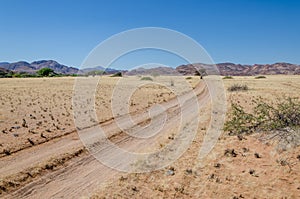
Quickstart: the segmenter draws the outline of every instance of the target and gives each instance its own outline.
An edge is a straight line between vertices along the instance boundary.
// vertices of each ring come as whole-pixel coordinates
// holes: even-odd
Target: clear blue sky
[[[184,0],[180,1],[170,0],[109,0],[105,1],[77,0],[0,0],[0,61],[7,61],[11,62],[20,60],[31,61],[43,59],[53,59],[64,64],[78,67],[90,51],[99,43],[112,35],[129,29],[143,27],[162,27],[172,29],[183,33],[193,38],[202,45],[216,62],[232,62],[246,64],[261,63],[288,62],[300,64],[300,1],[278,0],[213,0],[199,1]]]

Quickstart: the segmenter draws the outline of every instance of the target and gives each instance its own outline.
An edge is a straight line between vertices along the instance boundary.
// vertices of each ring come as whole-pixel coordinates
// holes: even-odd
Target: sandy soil
[[[0,156],[4,156],[32,146],[47,142],[52,139],[76,132],[74,123],[72,101],[75,78],[69,77],[67,78],[29,78],[23,79],[0,79],[0,102]],[[158,85],[158,83],[169,83],[171,79],[175,82],[175,86],[180,92],[184,92],[177,80],[171,77],[156,77],[153,82],[145,81],[141,81],[139,77],[123,77],[121,82],[118,87],[125,90],[132,86],[134,89],[137,84],[143,82],[144,84],[135,90],[131,98],[127,101],[125,105],[130,107],[130,112],[140,111],[157,103],[167,101],[175,96],[171,89],[164,86]],[[113,78],[112,77],[87,77],[90,78],[99,79],[99,83],[95,95],[95,104],[98,120],[97,122],[103,122],[112,119],[111,102],[113,91],[120,78]],[[191,87],[196,85],[200,78],[194,78],[187,81]]]
[[[46,175],[44,171],[52,171],[57,169],[61,166],[66,166],[65,159],[69,159],[69,157],[78,156],[78,151],[82,150],[83,146],[76,133],[70,127],[70,133],[64,133],[60,135],[58,130],[52,133],[58,133],[59,136],[46,138],[41,136],[27,137],[31,135],[25,130],[30,127],[40,129],[39,127],[27,122],[28,126],[23,126],[23,131],[17,131],[23,136],[11,136],[11,133],[3,133],[1,141],[12,150],[15,147],[24,147],[12,154],[5,154],[1,159],[1,168],[0,177],[2,178],[0,183],[1,191],[7,192],[32,181],[38,176]],[[47,101],[43,97],[48,95],[53,96],[50,92],[56,93],[58,92],[65,97],[68,92],[72,94],[72,90],[67,90],[72,88],[73,78],[51,78],[49,79],[32,79],[32,83],[29,79],[7,79],[11,83],[3,87],[3,97],[14,96],[7,88],[15,86],[19,81],[23,80],[23,89],[30,89],[34,86],[33,82],[41,85],[40,90],[36,90],[34,97],[41,98],[40,101],[44,100],[46,104],[55,101],[54,97]],[[166,102],[175,96],[171,90],[165,88],[159,85],[159,91],[156,84],[145,82],[135,92],[130,100],[135,102],[131,105],[130,109],[138,122],[140,113],[146,112],[145,108],[149,107],[153,104],[160,102]],[[114,125],[109,111],[107,111],[110,107],[102,101],[97,108],[98,116],[102,125],[109,129],[112,136],[120,131],[115,127],[110,126]],[[99,84],[100,93],[99,97],[108,96],[118,78],[103,77],[105,84]],[[70,98],[68,98],[59,103],[48,110],[52,115],[55,109],[58,112],[65,110],[61,108],[69,104],[72,110]],[[34,106],[33,110],[29,109],[20,109],[17,116],[21,118],[27,116],[29,111],[41,113],[34,110],[40,106]],[[125,79],[125,86],[135,86],[135,82],[140,82],[140,78],[134,77]],[[30,144],[27,148],[22,145],[22,141],[29,139],[34,141],[34,145]],[[190,86],[193,87],[199,82],[199,78],[195,78],[189,80]],[[176,80],[172,80],[182,93],[187,91],[181,89],[181,85]],[[53,166],[56,168],[49,167],[49,161],[52,165],[53,160],[60,163]],[[161,78],[162,81],[170,81],[172,77]],[[27,103],[22,101],[16,105],[21,106]],[[23,96],[19,94],[18,98],[27,97],[24,91]],[[2,122],[2,126],[9,124],[9,121]],[[46,139],[47,142],[39,141],[41,138]],[[159,82],[159,78],[156,78],[154,83]],[[18,117],[10,115],[15,120]],[[63,118],[67,116],[65,114],[61,114]],[[52,85],[56,87],[51,91]],[[1,112],[4,116],[5,109]],[[44,130],[42,135],[47,135]],[[42,89],[48,86],[48,90]],[[139,96],[147,96],[147,98]],[[111,100],[107,99],[107,103]],[[140,118],[140,122],[144,122]],[[12,137],[4,137],[9,135]],[[135,99],[139,97],[142,99]],[[153,97],[149,93],[154,95]]]
[[[3,154],[0,164],[0,192],[4,198],[59,198],[63,197],[72,198],[88,197],[97,198],[247,198],[300,198],[300,147],[282,151],[276,150],[276,143],[269,140],[265,141],[257,134],[240,139],[223,133],[214,148],[208,156],[200,161],[197,157],[209,124],[211,120],[211,110],[207,88],[202,82],[196,87],[200,77],[194,77],[190,82],[191,87],[196,89],[201,110],[199,115],[200,121],[197,135],[187,151],[176,161],[166,168],[147,173],[125,173],[114,170],[102,164],[92,156],[84,150],[72,123],[72,87],[74,82],[74,78],[28,79],[11,79],[7,81],[1,79],[1,121],[0,126],[4,131],[6,127],[9,133],[2,133],[0,138],[3,150],[8,148],[13,149],[26,144],[30,147],[9,155]],[[160,103],[167,107],[168,119],[160,134],[145,142],[141,139],[133,139],[118,128],[113,117],[110,106],[112,90],[119,78],[104,77],[105,84],[100,84],[96,97],[97,116],[111,141],[122,148],[136,152],[146,152],[161,148],[172,142],[178,130],[179,111],[174,94],[170,89],[158,85],[146,84],[135,90],[131,99],[124,102],[130,105],[130,112],[135,122],[145,126],[149,123],[147,109],[155,104]],[[227,92],[228,109],[232,101],[237,102],[249,109],[252,105],[251,100],[261,95],[265,100],[273,100],[284,95],[299,97],[300,85],[300,76],[267,76],[267,79],[254,79],[254,77],[237,77],[223,81],[226,89],[235,83],[247,84],[250,89],[244,92]],[[174,77],[157,77],[155,81],[170,84],[172,79],[174,84],[182,94],[188,94]],[[103,156],[110,156],[119,160],[122,159],[122,154],[116,154],[109,148],[104,147],[98,155]],[[124,91],[128,87],[136,86],[136,82],[140,82],[140,78],[136,77],[124,78],[126,83],[121,85]],[[50,121],[54,122],[50,114],[61,123],[54,123],[64,130],[57,129],[50,132],[45,131]],[[87,141],[93,144],[97,131],[90,127]],[[36,119],[26,119],[30,116],[25,106],[30,106]],[[188,99],[184,106],[184,110],[191,111],[192,107]],[[29,127],[40,133],[30,137],[32,133],[28,132]],[[31,120],[46,122],[41,126],[35,125]],[[21,125],[25,116],[28,127]],[[31,145],[28,141],[28,137],[38,144]],[[17,125],[21,127],[9,131],[11,127]],[[51,133],[60,136],[52,140]],[[39,144],[39,140],[48,139],[45,143]],[[63,136],[67,131],[74,132]],[[130,130],[136,127],[128,125]],[[41,134],[48,136],[42,139]],[[37,103],[28,104],[32,100]],[[17,132],[20,136],[13,136]],[[194,118],[186,118],[192,121]]]
[[[196,159],[205,133],[205,128],[199,128],[199,133],[187,152],[181,158],[168,168],[153,172],[144,174],[125,174],[121,177],[110,182],[110,184],[103,186],[94,194],[92,198],[196,198],[300,198],[300,147],[295,148],[284,151],[278,151],[276,142],[269,140],[262,140],[261,136],[257,134],[248,136],[241,140],[235,136],[230,136],[225,133],[220,137],[212,152],[202,161]],[[277,97],[288,96],[299,97],[300,85],[300,76],[267,76],[267,79],[254,79],[254,77],[234,77],[234,79],[224,80],[225,87],[227,88],[236,83],[245,84],[249,87],[249,91],[241,92],[227,92],[228,108],[230,111],[230,102],[235,102],[240,104],[250,110],[253,104],[251,100],[260,96],[269,101],[274,101]],[[203,126],[207,126],[209,119],[204,120]],[[174,175],[168,175],[170,169],[174,171]]]

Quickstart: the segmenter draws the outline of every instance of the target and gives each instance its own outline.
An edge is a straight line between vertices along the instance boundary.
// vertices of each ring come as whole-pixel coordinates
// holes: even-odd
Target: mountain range
[[[92,71],[104,71],[108,74],[113,74],[117,72],[122,72],[128,75],[180,75],[178,74],[187,75],[195,75],[197,71],[205,69],[207,74],[213,74],[217,73],[212,68],[217,68],[222,76],[242,76],[265,75],[285,74],[296,75],[300,75],[300,66],[296,64],[284,63],[285,62],[270,64],[262,64],[246,65],[230,63],[219,63],[215,65],[211,65],[198,63],[193,64],[181,65],[175,68],[167,67],[159,67],[147,69],[145,68],[139,68],[128,71],[123,71],[115,69],[109,68],[105,69],[104,67],[100,66],[87,68],[80,70],[77,68],[64,65],[52,60],[41,60],[30,63],[23,61],[16,62],[12,63],[4,62],[0,62],[0,73],[7,73],[11,71],[19,73],[22,72],[30,73],[34,73],[38,70],[42,68],[50,68],[54,70],[54,72],[62,74],[86,74]]]

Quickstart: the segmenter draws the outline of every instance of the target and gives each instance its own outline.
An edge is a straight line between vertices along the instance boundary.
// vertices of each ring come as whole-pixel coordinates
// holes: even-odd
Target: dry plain
[[[69,197],[122,198],[202,198],[298,198],[300,194],[300,147],[292,148],[282,151],[278,150],[276,142],[272,140],[263,141],[257,133],[241,140],[224,132],[211,152],[204,160],[197,160],[197,155],[210,121],[211,111],[205,82],[196,77],[192,77],[188,82],[191,90],[198,88],[205,91],[199,93],[199,101],[201,105],[200,121],[197,135],[187,151],[168,168],[142,174],[131,174],[121,173],[105,167],[96,160],[86,151],[77,134],[73,118],[73,108],[72,101],[75,78],[0,79],[1,86],[0,130],[0,150],[1,154],[0,169],[0,191],[3,196],[9,198],[21,197],[28,198],[44,197],[48,198]],[[300,85],[300,76],[279,76],[275,75],[262,79],[256,79],[252,77],[235,77],[231,79],[223,80],[226,89],[235,83],[247,84],[250,90],[239,92],[227,92],[227,106],[230,111],[230,102],[237,102],[250,110],[252,106],[251,100],[259,96],[268,101],[284,96],[299,97]],[[172,104],[175,95],[170,88],[175,87],[183,94],[187,92],[185,87],[181,87],[179,77],[155,77],[153,81],[147,81],[134,92],[129,100],[124,100],[128,107],[132,116],[136,116],[137,122],[148,123],[139,116],[156,104]],[[127,77],[121,78],[101,77],[95,96],[95,104],[98,121],[112,133],[116,132],[113,122],[116,117],[112,114],[111,105],[112,93],[117,82],[121,79],[126,83],[120,85],[123,90],[136,86],[136,82],[141,82],[140,77]],[[171,107],[169,111],[170,121],[162,134],[145,147],[145,142],[123,141],[124,135],[120,134],[112,138],[113,141],[120,142],[120,146],[131,148],[138,151],[160,148],[171,142],[176,133],[177,107]],[[228,149],[236,151],[235,157],[223,154]],[[260,154],[260,158],[255,157],[255,153]],[[170,176],[169,170],[173,172]]]

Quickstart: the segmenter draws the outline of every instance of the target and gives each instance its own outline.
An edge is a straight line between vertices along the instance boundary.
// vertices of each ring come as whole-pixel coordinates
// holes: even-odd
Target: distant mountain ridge
[[[2,62],[0,63],[0,67],[15,72],[19,72],[34,73],[38,70],[42,68],[50,68],[54,70],[54,72],[62,74],[76,74],[78,71],[78,69],[74,67],[71,67],[60,64],[58,62],[51,60],[41,60],[39,61],[35,61],[31,63],[30,63],[23,61],[16,62],[12,63]]]
[[[216,64],[219,70],[221,75],[245,76],[262,75],[274,75],[278,74],[293,75],[300,75],[300,65],[293,64],[282,62],[278,63],[270,64],[263,64],[245,65],[230,63],[222,63]]]
[[[68,66],[60,64],[53,60],[41,60],[30,63],[23,61],[16,62],[12,63],[4,62],[0,62],[0,68],[2,68],[2,71],[9,72],[7,71],[19,72],[34,73],[38,70],[42,68],[50,68],[54,70],[54,72],[61,74],[86,74],[92,71],[106,71],[106,74],[113,74],[118,72],[122,72],[126,75],[191,75],[195,75],[197,70],[206,69],[207,74],[215,74],[213,68],[217,67],[221,75],[226,76],[242,76],[265,75],[285,74],[296,75],[300,75],[300,66],[296,64],[285,63],[283,62],[271,64],[262,64],[246,65],[230,63],[219,63],[215,65],[211,65],[199,63],[183,65],[177,66],[176,68],[166,67],[143,68],[139,68],[127,71],[123,71],[111,68],[105,68],[101,66],[87,68],[79,70],[78,68]]]

